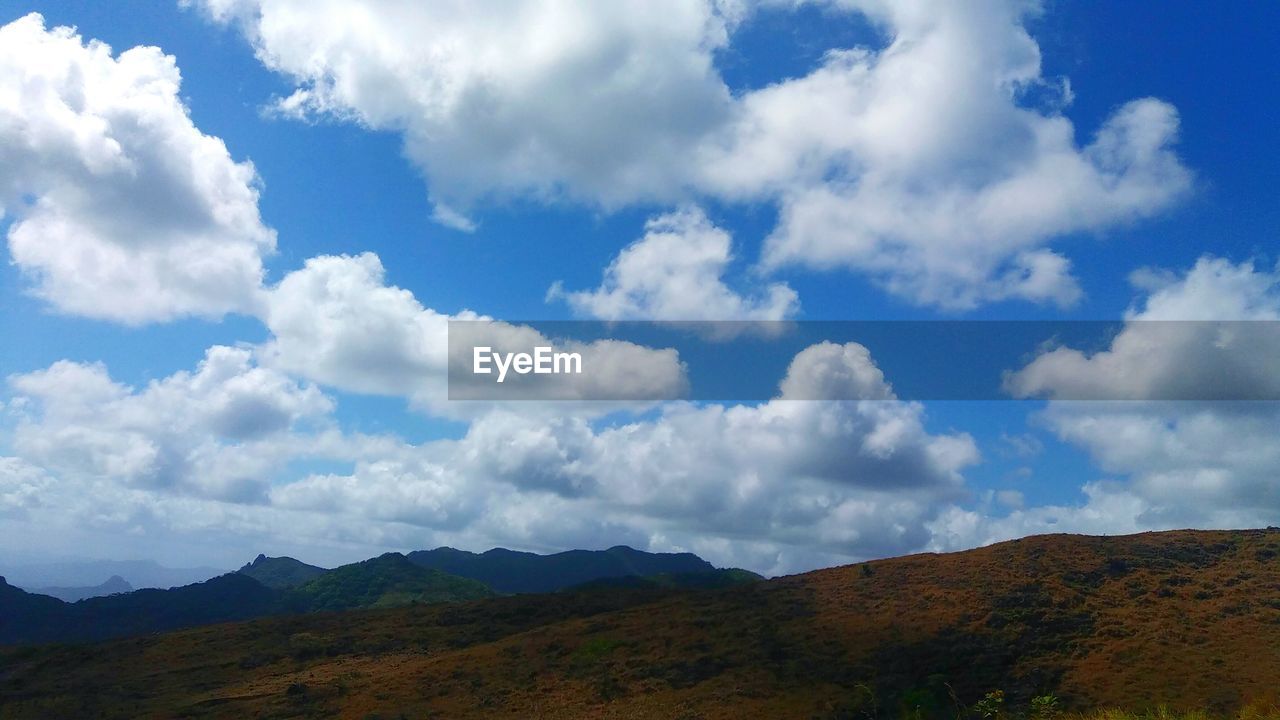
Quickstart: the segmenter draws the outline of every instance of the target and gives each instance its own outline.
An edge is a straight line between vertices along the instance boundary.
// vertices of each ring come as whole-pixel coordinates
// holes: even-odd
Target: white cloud
[[[281,470],[285,461],[307,444],[322,445],[313,434],[303,439],[293,431],[323,423],[332,409],[332,402],[313,386],[300,384],[275,371],[253,366],[248,350],[214,346],[193,373],[180,372],[136,390],[111,380],[103,365],[60,361],[43,370],[9,377],[9,385],[18,399],[12,445],[21,458],[69,480],[122,482],[125,486],[209,497],[253,501],[264,493],[272,473]]]
[[[700,209],[690,207],[652,218],[646,224],[644,237],[624,248],[605,270],[602,285],[595,290],[565,292],[557,282],[548,294],[548,299],[564,298],[578,314],[605,320],[781,320],[796,314],[799,305],[797,294],[784,283],[772,283],[753,296],[739,294],[725,284],[723,277],[732,259],[730,234],[713,224]]]
[[[687,148],[724,118],[730,105],[729,92],[713,68],[713,51],[724,46],[733,16],[710,2],[665,2],[659,7],[643,0],[508,3],[502,6],[460,2],[266,0],[262,2],[193,1],[219,22],[238,21],[265,65],[296,80],[299,90],[279,104],[287,112],[334,116],[404,133],[406,152],[428,177],[433,197],[449,209],[440,216],[459,220],[458,208],[488,193],[566,194],[610,203],[628,201],[638,196],[668,196]]]
[[[1256,271],[1252,263],[1233,264],[1223,259],[1203,257],[1181,279],[1149,270],[1138,272],[1135,280],[1149,293],[1143,304],[1126,312],[1126,325],[1106,350],[1090,354],[1065,346],[1047,350],[1005,380],[1008,388],[1019,397],[1042,395],[1064,400],[1125,399],[1137,400],[1243,398],[1280,398],[1280,315],[1280,272]]]
[[[864,346],[856,343],[838,344],[825,341],[802,350],[795,357],[781,386],[781,398],[789,400],[885,400],[895,398],[892,389]]]
[[[434,527],[459,518],[447,509],[455,487],[469,488],[465,514],[472,524],[456,532],[501,543],[532,544],[558,538],[567,546],[613,544],[619,537],[662,538],[716,549],[716,538],[752,544],[756,558],[773,553],[760,567],[778,571],[811,567],[829,557],[860,557],[909,551],[929,542],[928,525],[946,505],[965,498],[962,470],[979,459],[973,440],[966,435],[932,435],[925,431],[921,405],[891,401],[841,402],[798,402],[780,399],[757,406],[667,404],[656,418],[596,427],[582,417],[539,417],[494,410],[474,420],[463,440],[424,445],[420,461],[408,465],[364,466],[351,476],[317,476],[276,492],[276,497],[314,510],[375,507],[381,516]],[[850,374],[862,374],[871,360],[849,347]],[[799,386],[808,364],[794,363],[783,386]],[[712,558],[738,557],[727,551]]]
[[[265,65],[298,81],[299,90],[282,105],[299,113],[328,115],[403,132],[407,154],[423,169],[442,220],[465,229],[472,222],[457,211],[486,196],[566,196],[610,208],[633,202],[677,202],[700,196],[778,204],[780,219],[765,245],[764,267],[852,268],[915,303],[962,309],[1009,298],[1069,305],[1081,296],[1067,257],[1049,245],[1061,235],[1098,231],[1157,213],[1189,189],[1192,177],[1173,152],[1179,121],[1174,107],[1149,97],[1122,104],[1083,145],[1061,108],[1072,99],[1065,79],[1042,76],[1039,49],[1024,25],[1037,3],[1005,0],[969,7],[936,0],[830,0],[830,9],[874,24],[888,41],[883,48],[832,48],[818,67],[805,75],[731,95],[715,66],[715,53],[731,46],[735,27],[751,20],[750,7],[699,0],[665,3],[655,12],[651,3],[519,2],[500,10],[465,3],[304,3],[299,0],[205,0],[196,3],[216,20],[239,23]],[[585,309],[619,313],[665,291],[628,292],[626,277],[578,299]],[[1024,99],[1032,89],[1057,91],[1059,103],[1034,108]],[[686,255],[710,245],[700,233]],[[765,307],[787,306],[780,296]]]
[[[1280,449],[1274,441],[1280,418],[1275,402],[1171,402],[1159,398],[1186,397],[1200,390],[1229,393],[1237,390],[1274,397],[1280,392],[1280,335],[1273,326],[1280,313],[1280,273],[1256,269],[1252,263],[1234,264],[1221,259],[1203,258],[1182,276],[1145,271],[1137,278],[1149,294],[1129,312],[1125,327],[1104,351],[1088,354],[1069,348],[1049,349],[1011,377],[1010,386],[1020,394],[1043,393],[1050,397],[1135,398],[1130,402],[1051,402],[1041,418],[1061,439],[1084,448],[1104,472],[1128,478],[1121,492],[1142,504],[1135,520],[1144,527],[1190,526],[1213,527],[1270,524],[1280,509]],[[1213,323],[1208,320],[1253,320],[1261,323]]]
[[[276,234],[259,220],[257,176],[251,163],[233,161],[222,141],[196,129],[179,95],[180,76],[173,58],[152,47],[137,47],[113,57],[110,47],[95,41],[85,42],[70,28],[45,29],[40,15],[32,14],[0,28],[0,209],[13,220],[7,239],[12,260],[34,283],[33,292],[62,312],[135,324],[189,315],[216,317],[228,312],[254,312],[259,300],[263,255],[274,251]]]
[[[21,458],[0,456],[0,520],[9,520],[26,517],[28,509],[43,505],[46,501],[45,496],[51,483],[49,476],[40,468],[27,462]]]
[[[237,550],[249,543],[311,547],[308,557],[335,552],[347,560],[387,547],[403,549],[442,544],[482,547],[498,544],[547,549],[608,546],[622,541],[654,549],[695,548],[717,562],[743,563],[776,572],[804,569],[841,559],[905,552],[925,545],[938,513],[966,496],[961,472],[978,458],[969,436],[929,434],[921,405],[894,401],[796,402],[782,399],[756,406],[668,404],[654,417],[600,425],[580,416],[550,417],[491,410],[473,420],[464,438],[409,445],[396,439],[340,435],[328,422],[332,404],[314,388],[252,364],[248,351],[213,347],[200,367],[134,390],[113,381],[102,367],[64,362],[10,381],[17,397],[13,458],[0,462],[0,498],[7,512],[78,535],[98,531],[119,545],[132,534],[189,543],[207,533],[223,537],[218,546]],[[310,458],[350,463],[350,471],[315,472],[295,481],[280,475],[285,465]],[[260,422],[226,423],[228,409],[252,407]],[[867,371],[871,361],[850,346],[851,376]],[[784,385],[795,386],[808,365],[794,362]]]
[[[963,309],[994,300],[1016,298],[1069,305],[1080,296],[1066,257],[1045,247],[1052,238],[1073,232],[1091,231],[1150,215],[1189,189],[1190,177],[1170,148],[1176,138],[1177,114],[1170,105],[1154,99],[1133,100],[1115,112],[1085,147],[1078,147],[1071,123],[1062,115],[1037,112],[1018,105],[1019,88],[1040,82],[1038,49],[1005,7],[994,13],[943,4],[932,22],[916,25],[888,16],[893,42],[883,52],[837,52],[814,74],[748,95],[730,140],[703,164],[726,191],[751,197],[775,187],[781,203],[781,219],[766,244],[763,263],[771,268],[794,263],[816,268],[846,267],[869,274],[891,292],[923,304]]]
[[[1280,450],[1273,441],[1280,418],[1274,403],[1163,403],[1141,404],[1109,403],[1054,403],[1044,417],[1060,438],[1086,449],[1102,470],[1130,478],[1129,491],[1150,503],[1150,517],[1169,517],[1176,524],[1202,526],[1213,523],[1215,516],[1233,517],[1236,524],[1253,526],[1270,524],[1280,509],[1280,487],[1275,480],[1280,467]]]
[[[488,405],[448,402],[449,320],[477,321],[488,319],[466,310],[452,316],[422,306],[410,291],[384,284],[384,269],[376,255],[366,252],[358,256],[323,256],[309,259],[302,269],[290,273],[268,293],[264,320],[274,337],[258,349],[264,364],[340,389],[410,398],[416,407],[445,415],[474,415]],[[527,352],[540,345],[583,354],[583,366],[592,369],[579,380],[566,375],[569,393],[556,395],[561,398],[667,398],[680,396],[686,384],[683,365],[674,350],[649,348],[621,341],[602,340],[589,343],[555,342],[530,327],[491,321],[474,324],[496,349]],[[494,399],[541,397],[535,387],[512,381]],[[470,368],[471,357],[459,360]]]
[[[335,387],[358,392],[413,397],[439,392],[447,359],[447,315],[423,307],[410,291],[384,284],[384,270],[378,257],[370,252],[355,256],[324,256],[308,259],[303,268],[287,274],[269,294],[263,320],[274,336],[259,352],[265,364]]]
[[[985,509],[967,509],[957,506],[946,508],[928,525],[932,535],[929,548],[939,551],[955,551],[1036,534],[1073,533],[1108,535],[1126,534],[1179,527],[1177,523],[1162,522],[1150,515],[1150,503],[1114,483],[1094,482],[1083,485],[1084,502],[1078,505],[1053,505],[1014,509],[1000,517]]]

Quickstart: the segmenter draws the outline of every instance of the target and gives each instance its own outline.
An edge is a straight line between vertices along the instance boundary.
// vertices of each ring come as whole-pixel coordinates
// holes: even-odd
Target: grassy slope
[[[953,715],[945,695],[953,690],[966,705],[994,687],[1006,690],[1011,707],[1023,707],[1030,695],[1053,691],[1071,708],[1157,706],[1227,713],[1249,702],[1274,703],[1280,676],[1280,532],[1165,532],[1120,538],[1043,536],[952,555],[922,555],[851,566],[699,593],[650,588],[494,599],[457,605],[271,619],[89,646],[12,651],[0,661],[0,717],[68,716],[151,717],[321,716],[446,717],[790,718],[897,717],[905,703]]]

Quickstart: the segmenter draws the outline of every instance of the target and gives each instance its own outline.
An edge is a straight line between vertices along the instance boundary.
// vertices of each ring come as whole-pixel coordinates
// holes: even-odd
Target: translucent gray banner
[[[1168,401],[1280,401],[1280,321],[1129,321],[857,321],[737,322],[451,321],[448,328],[448,398],[461,401],[570,400],[574,401],[932,400],[1009,400],[1020,399]]]

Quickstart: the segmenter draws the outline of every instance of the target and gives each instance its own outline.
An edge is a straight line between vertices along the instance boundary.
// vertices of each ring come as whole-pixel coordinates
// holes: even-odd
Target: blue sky
[[[258,219],[199,239],[239,248],[237,232],[275,233],[275,252],[250,244],[262,281],[193,300],[119,299],[66,256],[110,245],[128,256],[183,243],[147,217],[164,209],[142,183],[122,200],[142,230],[94,231],[110,223],[86,210],[64,237],[33,221],[42,196],[69,205],[114,183],[102,170],[62,171],[67,150],[36,142],[45,106],[0,93],[0,179],[10,262],[0,267],[0,401],[0,550],[15,557],[154,556],[174,564],[234,564],[262,550],[327,563],[440,544],[556,549],[617,544],[698,551],[716,562],[779,573],[880,554],[961,547],[1042,530],[1117,532],[1180,525],[1266,524],[1280,513],[1268,443],[1278,425],[1270,404],[1241,416],[1213,406],[1134,404],[1087,408],[1045,401],[927,402],[889,418],[853,410],[700,407],[673,421],[663,407],[600,415],[563,407],[475,412],[447,407],[421,379],[438,337],[414,335],[436,318],[471,310],[504,320],[627,319],[974,320],[1275,319],[1279,96],[1268,48],[1280,11],[1264,3],[1145,5],[993,1],[964,12],[923,1],[890,12],[873,3],[674,3],[671,20],[651,21],[642,8],[548,10],[531,1],[510,15],[545,22],[541,45],[511,18],[399,8],[394,22],[343,20],[337,5],[316,8],[314,22],[288,24],[289,1],[17,2],[0,11],[0,26],[40,12],[44,28],[21,27],[26,42],[71,25],[80,37],[47,46],[78,68],[110,62],[78,53],[90,39],[109,43],[116,57],[133,46],[158,46],[181,70],[180,91],[160,101],[189,110],[190,127],[166,114],[175,136],[221,138],[228,155],[189,159],[218,169],[252,161],[258,196],[240,200]],[[1203,338],[1176,338],[1156,362],[1114,344],[1112,360],[1042,366],[1045,395],[1091,374],[1102,387],[1120,364],[1190,367]],[[140,178],[151,161],[129,126],[154,108],[100,99],[78,119],[121,145]],[[267,409],[263,435],[193,419],[247,383],[258,389],[237,420]],[[75,81],[41,74],[48,57],[16,51],[0,64],[0,90],[40,76],[74,108]],[[63,371],[117,384],[100,410],[153,419],[110,421],[58,394],[81,390]],[[786,450],[821,462],[766,454],[720,457],[751,441],[730,434],[755,423]],[[215,345],[236,349],[220,379],[195,377]],[[642,444],[701,430],[715,434],[679,451]],[[1233,460],[1215,457],[1214,436],[1240,443]],[[824,422],[853,429],[810,448]],[[210,257],[204,244],[182,256],[192,267]],[[715,475],[684,495],[687,472]],[[1089,145],[1107,127],[1121,128],[1106,147]],[[415,36],[437,50],[433,61],[415,52]],[[382,274],[350,258],[373,252]],[[322,271],[309,259],[349,256]],[[884,449],[867,444],[903,426]],[[1042,138],[1067,125],[1065,145]],[[148,288],[192,282],[158,276]],[[826,71],[839,82],[805,84]],[[822,362],[870,362],[845,354]],[[166,184],[186,178],[166,165]]]

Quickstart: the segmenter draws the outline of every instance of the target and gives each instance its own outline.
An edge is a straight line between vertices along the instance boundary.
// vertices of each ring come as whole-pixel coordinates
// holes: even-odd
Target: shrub
[[[1031,707],[1029,717],[1033,720],[1052,720],[1060,716],[1061,712],[1059,705],[1059,700],[1055,695],[1048,694],[1033,697],[1030,702]]]
[[[1004,692],[1001,690],[993,690],[985,695],[983,699],[977,702],[972,710],[977,716],[986,720],[998,720],[1003,716]]]

